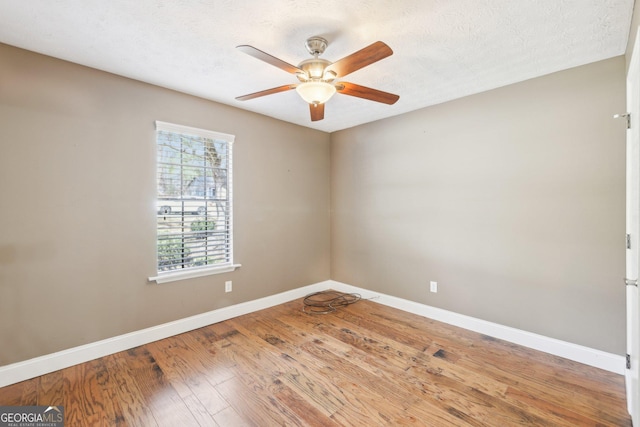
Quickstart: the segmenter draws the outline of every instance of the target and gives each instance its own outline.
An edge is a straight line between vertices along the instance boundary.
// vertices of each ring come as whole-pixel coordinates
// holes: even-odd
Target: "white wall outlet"
[[[437,293],[438,289],[438,283],[435,281],[430,281],[430,292],[435,293]]]
[[[225,292],[232,292],[232,281],[226,281],[225,284]]]

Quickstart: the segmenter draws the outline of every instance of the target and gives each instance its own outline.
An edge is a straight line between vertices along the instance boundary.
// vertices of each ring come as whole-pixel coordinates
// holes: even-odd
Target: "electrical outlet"
[[[430,292],[435,293],[437,293],[438,289],[438,285],[436,281],[430,281]]]
[[[232,292],[232,281],[226,281],[225,284],[225,292]]]

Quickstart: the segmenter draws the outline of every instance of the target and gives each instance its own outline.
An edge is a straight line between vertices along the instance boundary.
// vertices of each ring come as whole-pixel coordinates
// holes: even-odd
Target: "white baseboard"
[[[0,387],[2,387],[42,375],[142,345],[196,329],[293,300],[314,292],[331,288],[332,283],[328,281],[314,284],[278,294],[230,306],[134,332],[99,341],[0,367]]]
[[[487,321],[388,295],[375,292],[334,281],[329,281],[330,288],[343,292],[351,292],[358,293],[364,298],[375,298],[376,302],[445,323],[470,330],[554,355],[619,374],[624,376],[626,362],[624,356],[610,353],[571,343]]]
[[[364,298],[375,298],[376,302],[446,323],[562,357],[622,375],[625,371],[625,362],[624,357],[493,323],[407,300],[371,291],[335,281],[328,280],[282,293],[215,310],[153,327],[84,345],[24,361],[0,367],[0,387],[2,387],[122,351],[249,313],[270,307],[299,298],[311,293],[328,289],[358,293]]]

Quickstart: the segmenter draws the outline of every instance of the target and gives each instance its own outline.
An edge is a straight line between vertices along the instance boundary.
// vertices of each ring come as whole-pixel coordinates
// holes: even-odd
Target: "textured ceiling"
[[[634,0],[267,0],[1,0],[0,5],[0,42],[180,91],[301,125],[330,132],[395,115],[557,71],[620,55],[625,52]],[[314,35],[324,36],[330,43],[322,58],[335,61],[381,39],[395,51],[393,55],[349,75],[344,80],[400,95],[400,101],[391,106],[338,94],[327,102],[324,121],[310,122],[308,105],[293,90],[243,102],[234,100],[236,96],[297,82],[294,76],[236,50],[236,45],[249,44],[294,65],[310,57],[304,46],[305,39]]]

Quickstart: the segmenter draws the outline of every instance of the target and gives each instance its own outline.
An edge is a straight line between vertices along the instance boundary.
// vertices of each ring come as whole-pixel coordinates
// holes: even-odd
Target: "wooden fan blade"
[[[305,72],[299,68],[262,51],[252,46],[248,45],[240,45],[236,48],[247,54],[292,74],[301,73]]]
[[[346,82],[339,82],[336,86],[337,92],[347,95],[361,98],[391,105],[398,101],[400,97],[397,95],[359,85]]]
[[[295,88],[298,84],[291,84],[289,85],[285,85],[265,90],[258,92],[237,97],[235,99],[240,101],[244,101],[264,96],[268,95],[282,92],[290,90]]]
[[[320,104],[309,104],[310,108],[311,121],[316,121],[323,120],[324,116],[324,103]]]
[[[327,67],[325,71],[333,71],[338,77],[342,77],[387,57],[393,54],[393,52],[389,46],[382,42],[378,41],[354,53],[335,62]]]

